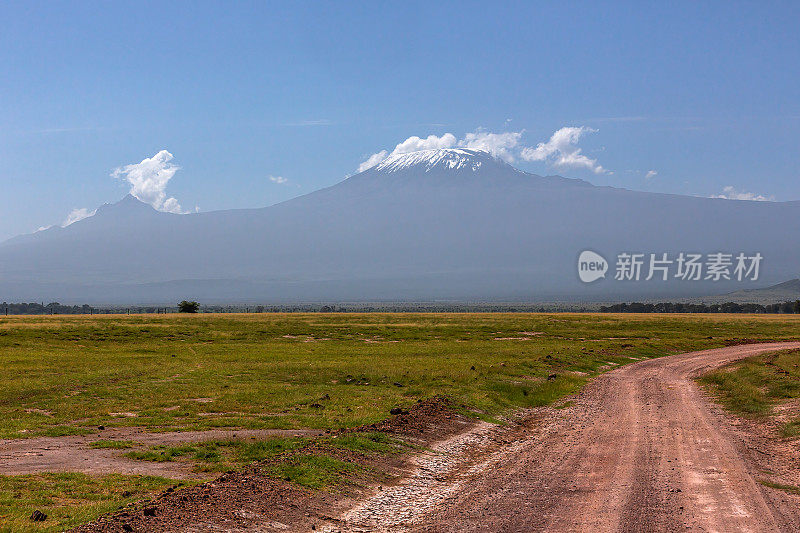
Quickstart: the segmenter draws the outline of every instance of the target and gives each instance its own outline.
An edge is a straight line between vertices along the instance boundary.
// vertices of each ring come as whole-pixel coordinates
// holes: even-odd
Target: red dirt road
[[[384,490],[343,514],[329,530],[418,531],[605,531],[659,531],[757,532],[800,531],[800,497],[765,487],[756,481],[764,476],[756,460],[718,410],[710,406],[692,378],[731,361],[769,351],[800,347],[798,342],[739,346],[691,353],[639,362],[599,376],[568,408],[551,410],[543,419],[523,426],[522,434],[509,438],[480,426],[473,430],[488,436],[481,456],[466,459],[463,445],[443,443],[440,454],[418,460],[418,468],[405,483]]]

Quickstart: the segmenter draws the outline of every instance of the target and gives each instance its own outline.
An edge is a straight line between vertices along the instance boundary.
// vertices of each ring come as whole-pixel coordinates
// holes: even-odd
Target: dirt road
[[[735,532],[800,531],[800,498],[762,485],[758,462],[717,409],[710,406],[691,378],[723,364],[766,351],[800,347],[800,343],[777,343],[731,347],[642,361],[600,376],[566,409],[551,409],[542,418],[521,426],[512,436],[483,423],[471,432],[438,444],[434,453],[419,457],[415,472],[400,485],[384,489],[341,515],[327,530],[428,531],[638,531],[700,531]]]

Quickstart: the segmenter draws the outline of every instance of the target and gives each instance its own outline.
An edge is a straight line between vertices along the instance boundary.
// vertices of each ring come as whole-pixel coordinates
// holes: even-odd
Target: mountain
[[[800,299],[800,279],[794,279],[763,288],[751,289],[745,289],[729,293],[711,297],[701,298],[705,303],[722,303],[726,302],[766,304],[790,301],[795,301]]]
[[[658,297],[692,297],[753,287],[796,277],[800,264],[800,249],[795,245],[800,229],[800,202],[749,202],[649,193],[595,186],[583,180],[528,174],[486,153],[458,148],[396,155],[337,184],[270,207],[180,215],[159,212],[129,196],[117,204],[101,206],[93,216],[70,225],[12,239],[0,245],[0,300],[19,300],[106,303],[165,303],[187,298],[211,302],[506,300],[601,300]],[[704,252],[759,253],[764,257],[758,282],[614,281],[615,255],[627,251],[650,253]],[[577,278],[577,255],[587,249],[600,253],[611,264],[606,278],[586,285]]]
[[[168,214],[157,211],[148,204],[142,202],[129,193],[119,202],[112,204],[104,204],[97,208],[94,215],[85,220],[92,219],[102,221],[102,223],[86,224],[79,226],[83,232],[88,232],[92,227],[101,234],[106,233],[114,227],[121,229],[138,223],[149,218],[169,216]],[[1,244],[0,247],[29,243],[30,244],[50,242],[54,242],[60,239],[69,239],[74,232],[71,225],[66,228],[59,226],[53,226],[35,233],[21,235],[8,240]]]

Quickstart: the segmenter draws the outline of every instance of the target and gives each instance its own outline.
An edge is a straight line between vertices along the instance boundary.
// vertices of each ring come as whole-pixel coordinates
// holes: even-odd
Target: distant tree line
[[[48,304],[38,303],[11,303],[3,302],[0,306],[0,314],[27,314],[31,315],[68,314],[90,314],[98,311],[89,305],[73,306],[63,305],[57,302],[53,302]]]
[[[187,301],[190,307],[182,305],[166,307],[142,306],[118,307],[119,306],[96,307],[87,305],[75,306],[67,306],[56,303],[47,304],[33,303],[11,303],[3,302],[0,306],[0,315],[37,314],[159,314],[185,312],[214,313],[337,313],[355,312],[359,313],[382,312],[444,313],[457,312],[510,312],[596,312],[600,308],[595,304],[584,305],[578,304],[529,304],[477,303],[453,304],[399,303],[327,305],[317,304],[253,305],[234,305],[230,306],[216,305],[205,305],[201,308],[197,302]]]
[[[777,314],[795,314],[800,313],[800,300],[765,305],[750,303],[741,304],[732,302],[717,304],[701,304],[664,302],[656,303],[642,303],[638,302],[628,303],[623,303],[600,307],[601,312],[626,313],[754,313]]]
[[[800,300],[766,305],[754,304],[740,304],[731,302],[720,304],[700,304],[667,302],[655,303],[644,303],[638,302],[599,306],[595,304],[574,305],[564,304],[495,304],[491,303],[475,304],[433,304],[397,303],[330,305],[313,304],[258,306],[204,306],[200,309],[198,302],[188,301],[176,307],[152,307],[148,306],[96,308],[86,304],[70,306],[55,302],[47,304],[39,303],[0,303],[0,315],[100,314],[118,313],[143,314],[158,314],[182,312],[221,313],[284,313],[307,312],[339,313],[344,312],[507,312],[560,312],[673,313],[760,313],[783,314],[800,313]]]
[[[61,304],[57,302],[47,304],[39,303],[13,303],[3,302],[0,306],[0,316],[5,315],[38,315],[65,314],[69,315],[82,314],[129,314],[134,313],[141,314],[174,313],[178,308],[150,307],[108,308],[99,308],[91,306],[87,304],[70,306]]]

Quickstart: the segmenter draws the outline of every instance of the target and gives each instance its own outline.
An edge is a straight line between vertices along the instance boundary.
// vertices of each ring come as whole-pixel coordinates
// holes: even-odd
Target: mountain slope
[[[793,279],[778,284],[762,288],[754,289],[745,289],[729,293],[711,297],[702,298],[701,300],[707,303],[722,303],[726,302],[747,303],[767,304],[790,301],[794,301],[800,299],[800,279]]]
[[[178,297],[227,301],[501,299],[604,299],[629,296],[700,295],[743,288],[744,284],[614,282],[610,278],[587,286],[577,281],[576,257],[584,248],[599,251],[612,263],[618,251],[663,252],[696,251],[760,252],[765,256],[760,284],[795,277],[800,254],[790,243],[800,227],[800,204],[735,201],[646,193],[590,185],[586,181],[525,173],[485,153],[466,150],[435,150],[390,157],[379,165],[324,189],[266,208],[177,215],[158,212],[132,198],[100,209],[96,215],[71,225],[0,244],[0,299],[49,299],[109,302],[171,301]]]

